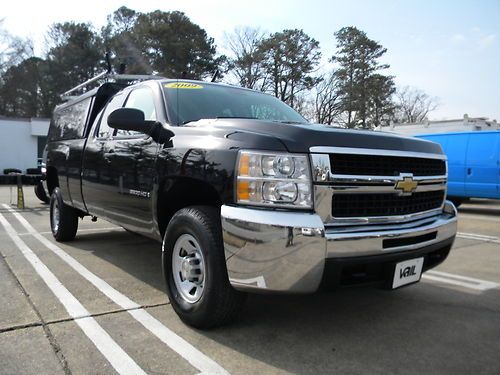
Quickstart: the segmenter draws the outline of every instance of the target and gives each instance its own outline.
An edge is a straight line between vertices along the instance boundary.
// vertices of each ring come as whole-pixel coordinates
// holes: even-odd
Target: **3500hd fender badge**
[[[137,190],[129,189],[129,194],[132,195],[147,198],[149,198],[151,194],[150,193],[150,192],[145,191],[141,191]]]

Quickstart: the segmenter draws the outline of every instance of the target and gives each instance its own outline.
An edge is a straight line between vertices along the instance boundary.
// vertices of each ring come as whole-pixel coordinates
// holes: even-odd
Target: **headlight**
[[[240,151],[238,158],[236,176],[236,203],[281,207],[312,208],[312,193],[310,168],[307,156],[283,153],[274,153],[254,151]]]

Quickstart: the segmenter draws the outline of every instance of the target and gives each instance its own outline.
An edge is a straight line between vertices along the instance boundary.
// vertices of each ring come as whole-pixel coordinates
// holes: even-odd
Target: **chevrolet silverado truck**
[[[85,216],[107,220],[135,233],[157,240],[162,244],[162,267],[170,303],[183,322],[199,328],[215,327],[232,321],[242,308],[247,292],[268,293],[311,293],[320,289],[369,284],[392,289],[418,282],[423,272],[441,263],[448,255],[456,234],[457,220],[456,208],[446,199],[447,163],[440,145],[428,141],[375,132],[350,130],[309,123],[297,112],[273,96],[256,91],[208,82],[170,79],[150,79],[131,84],[110,81],[55,108],[49,131],[46,180],[50,198],[51,231],[57,241],[74,240],[80,219]]]

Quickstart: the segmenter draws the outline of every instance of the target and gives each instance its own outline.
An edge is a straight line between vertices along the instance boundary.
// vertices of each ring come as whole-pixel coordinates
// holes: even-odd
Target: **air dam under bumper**
[[[252,290],[264,292],[307,293],[316,291],[322,281],[326,259],[358,258],[399,254],[406,259],[413,251],[420,256],[426,247],[431,251],[441,244],[448,247],[456,235],[457,225],[456,208],[447,200],[442,214],[410,223],[384,226],[372,226],[337,229],[325,226],[319,216],[313,213],[276,211],[222,205],[221,210],[221,218],[226,261],[229,279],[234,288],[241,290]]]

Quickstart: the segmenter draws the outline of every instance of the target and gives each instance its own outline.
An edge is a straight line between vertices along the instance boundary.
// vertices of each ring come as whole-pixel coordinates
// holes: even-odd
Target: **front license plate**
[[[394,289],[410,283],[416,282],[420,280],[424,259],[423,257],[400,262],[396,264],[395,270],[392,287]]]

